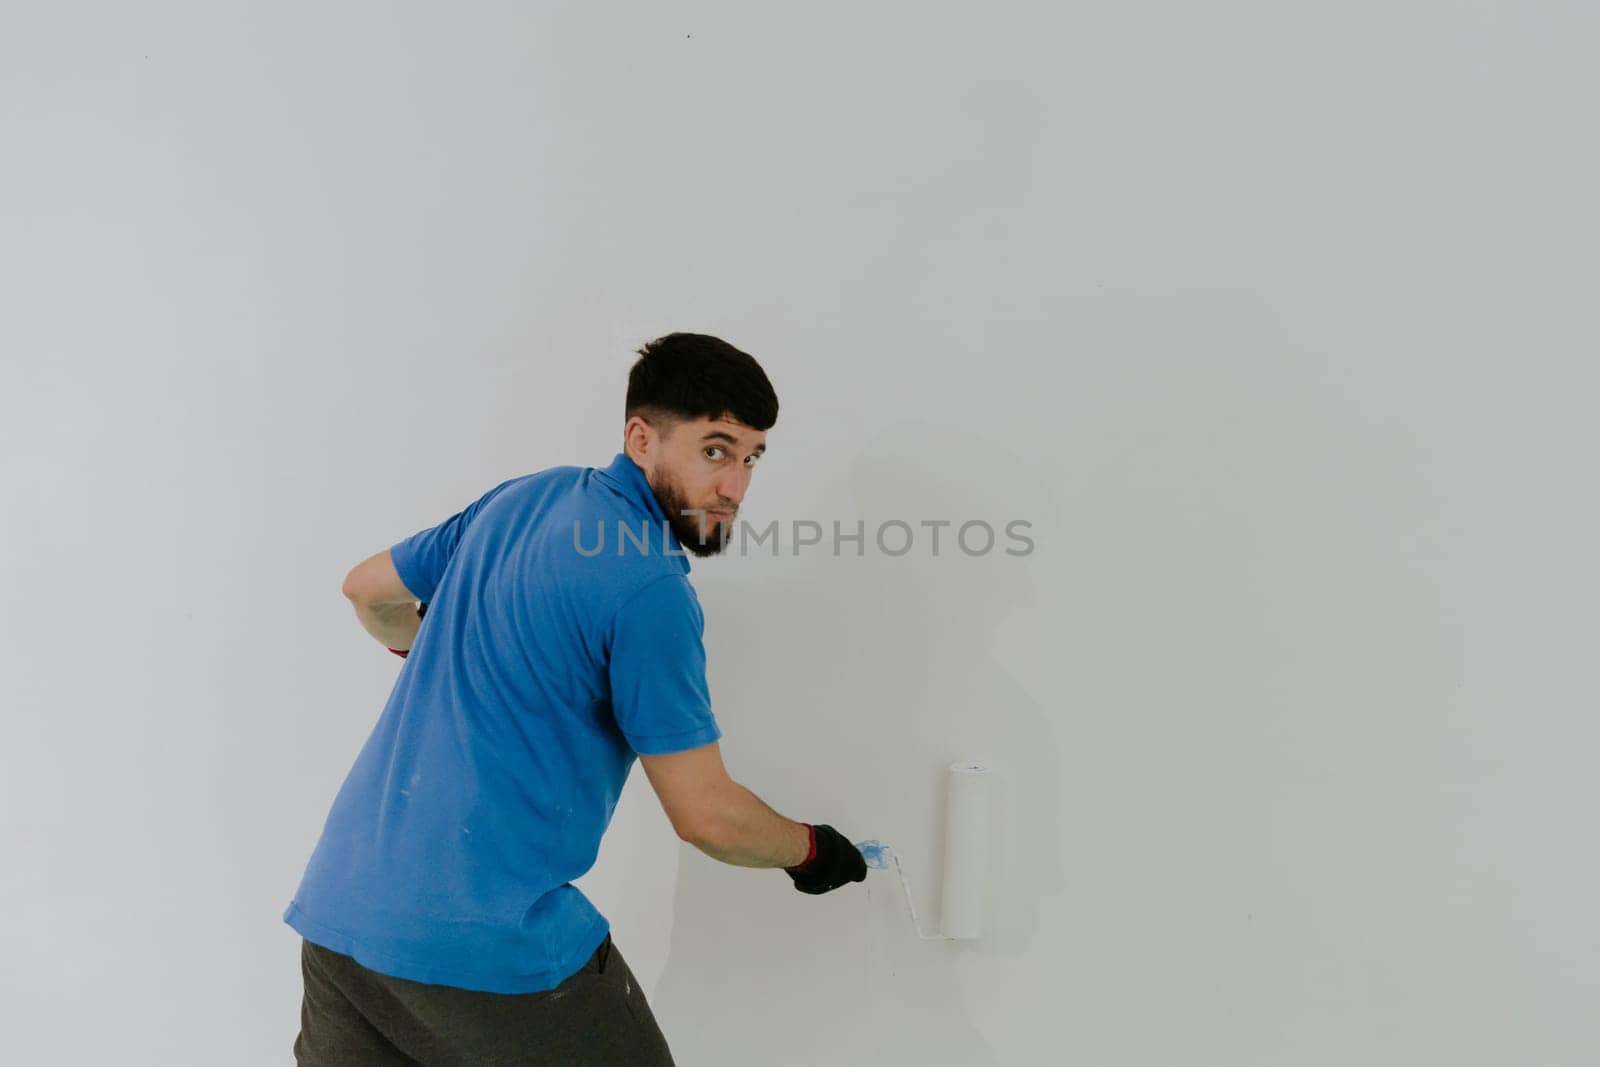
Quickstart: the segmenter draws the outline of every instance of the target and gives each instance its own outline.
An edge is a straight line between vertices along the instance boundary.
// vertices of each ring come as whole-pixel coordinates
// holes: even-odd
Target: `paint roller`
[[[857,844],[869,868],[886,869],[892,864],[903,888],[914,927],[921,940],[966,940],[981,936],[988,851],[990,768],[975,763],[959,762],[950,765],[946,774],[946,812],[943,865],[943,894],[938,933],[930,934],[922,932],[911,888],[897,855],[890,846],[875,840]]]

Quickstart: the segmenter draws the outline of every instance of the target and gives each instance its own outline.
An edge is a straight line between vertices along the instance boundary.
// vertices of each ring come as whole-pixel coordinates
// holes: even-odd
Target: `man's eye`
[[[718,446],[710,446],[705,449],[706,458],[712,459],[716,459],[720,458],[721,448]]]
[[[755,466],[761,457],[759,454],[753,454],[747,457],[745,461],[746,465],[751,467]]]

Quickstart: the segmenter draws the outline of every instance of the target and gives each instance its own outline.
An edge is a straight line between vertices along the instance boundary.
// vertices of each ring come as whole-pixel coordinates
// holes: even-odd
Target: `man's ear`
[[[655,449],[655,430],[642,416],[635,415],[629,417],[625,424],[623,450],[643,467]]]
[[[656,413],[648,417],[643,414],[635,414],[626,421],[624,432],[624,451],[648,473],[653,466],[655,459],[677,422],[676,418],[663,413]]]

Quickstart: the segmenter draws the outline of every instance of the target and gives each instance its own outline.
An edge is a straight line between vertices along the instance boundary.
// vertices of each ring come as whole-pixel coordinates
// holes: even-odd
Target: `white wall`
[[[723,867],[676,843],[638,775],[586,886],[606,910],[684,1065],[814,1064],[817,1042],[856,1064],[1585,1064],[1600,1056],[1596,745],[1595,385],[1597,12],[1585,3],[965,5],[533,4],[4,4],[0,40],[0,404],[8,593],[3,620],[3,1008],[8,1062],[242,1065],[288,1063],[299,1008],[298,939],[279,921],[336,789],[386,697],[399,664],[361,631],[337,587],[349,566],[520,472],[614,455],[630,348],[675,328],[719,334],[765,362],[784,407],[746,511],[752,519],[1030,519],[1033,555],[737,558],[697,563],[717,708],[733,773],[784,813],[897,845],[930,917],[937,913],[939,769],[952,758],[985,759],[1000,773],[990,934],[974,945],[918,942],[893,882],[806,899],[781,874]]]

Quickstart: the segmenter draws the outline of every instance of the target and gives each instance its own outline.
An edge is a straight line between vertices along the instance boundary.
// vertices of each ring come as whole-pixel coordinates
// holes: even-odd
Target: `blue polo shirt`
[[[636,754],[664,754],[702,746],[720,739],[706,684],[702,611],[688,578],[689,562],[640,468],[622,452],[605,468],[557,467],[503,482],[450,518],[391,546],[399,578],[429,608],[381,715],[341,787],[284,920],[302,936],[384,973],[420,982],[507,994],[551,989],[580,968],[604,940],[610,924],[570,882],[590,870]]]

